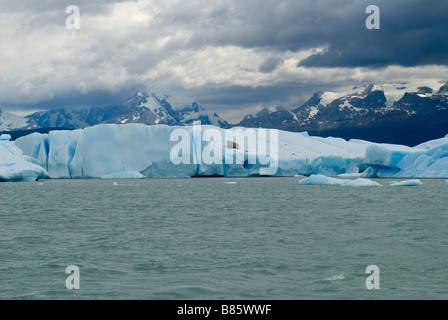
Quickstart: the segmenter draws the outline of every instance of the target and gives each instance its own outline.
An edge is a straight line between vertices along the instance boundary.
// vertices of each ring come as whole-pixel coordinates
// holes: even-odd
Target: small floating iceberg
[[[343,186],[350,187],[382,187],[382,185],[374,181],[368,179],[360,178],[359,179],[353,180],[346,180],[343,185]]]
[[[313,175],[309,177],[299,181],[299,185],[342,185],[344,184],[344,180],[340,179],[332,178],[326,176],[320,175]]]
[[[418,179],[413,179],[415,180],[407,180],[405,181],[392,183],[391,186],[420,186],[424,184]]]
[[[141,179],[146,177],[140,173],[130,171],[132,172],[120,172],[101,176],[101,179]]]
[[[354,180],[348,180],[333,178],[321,175],[313,175],[308,178],[300,180],[298,185],[336,185],[350,187],[378,187],[382,186],[382,185],[374,181],[367,179],[361,178]]]

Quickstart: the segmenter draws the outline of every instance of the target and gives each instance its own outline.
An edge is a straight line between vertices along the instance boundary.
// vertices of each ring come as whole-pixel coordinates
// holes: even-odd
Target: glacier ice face
[[[19,139],[15,141],[15,145],[21,149],[25,155],[29,156],[29,157],[37,159],[46,170],[48,169],[47,165],[47,161],[49,150],[48,138],[48,134],[33,133],[33,134],[28,135]]]
[[[407,180],[399,182],[392,183],[391,186],[420,186],[424,184],[418,179],[414,179],[412,180]]]
[[[53,131],[48,135],[33,134],[17,139],[16,144],[23,150],[25,154],[38,159],[46,167],[51,178],[99,178],[103,176],[123,172],[137,172],[150,177],[163,177],[170,174],[174,177],[190,177],[196,173],[196,165],[189,165],[176,166],[170,162],[170,150],[174,143],[170,142],[170,135],[172,128],[164,125],[154,126],[146,126],[142,124],[119,125],[111,124],[109,125],[101,125],[73,131]]]
[[[367,147],[370,143],[364,141],[354,140],[348,141],[338,138],[327,138],[304,136],[298,133],[279,131],[279,167],[278,176],[310,175],[317,174],[328,176],[337,176],[338,174],[353,173],[357,173],[365,169],[364,164],[364,155]]]
[[[448,138],[433,140],[417,146],[413,148],[396,145],[384,145],[372,144],[367,147],[364,163],[369,167],[363,175],[364,177],[377,178],[403,178],[407,179],[420,178],[444,178],[448,177]]]
[[[343,139],[312,137],[298,133],[278,131],[278,139],[273,143],[278,164],[278,170],[270,172],[265,164],[248,164],[247,159],[253,156],[253,151],[241,148],[232,152],[247,160],[241,163],[229,161],[229,147],[224,143],[213,149],[214,140],[204,141],[205,131],[212,129],[217,130],[225,138],[227,130],[211,126],[201,126],[198,135],[194,133],[194,126],[182,127],[161,125],[149,126],[141,124],[105,124],[72,131],[53,131],[48,134],[35,133],[18,139],[15,144],[28,156],[39,160],[51,178],[96,178],[121,172],[136,172],[148,177],[180,177],[219,176],[240,177],[265,175],[284,176],[324,174],[329,176],[348,173],[357,173],[365,168],[364,155],[367,147],[370,143],[358,140],[348,141]],[[186,138],[191,145],[191,149],[183,150],[190,162],[186,164],[174,164],[171,160],[171,150],[180,142],[176,140],[172,141],[171,136],[176,129],[186,130]],[[206,153],[210,148],[216,151],[215,156],[223,160],[221,164],[209,164],[197,161],[202,153]],[[253,131],[248,131],[249,138]]]
[[[348,141],[337,138],[324,138],[311,136],[301,133],[278,131],[278,137],[268,137],[266,141],[274,150],[276,164],[271,161],[269,165],[260,162],[252,163],[247,160],[257,156],[251,148],[231,148],[225,141],[221,142],[206,139],[206,132],[212,131],[224,137],[232,130],[242,129],[248,140],[257,138],[255,129],[235,128],[227,130],[209,125],[184,127],[162,125],[148,126],[141,124],[106,124],[73,131],[53,131],[48,134],[35,133],[18,139],[14,144],[22,150],[27,163],[40,164],[50,178],[99,178],[112,174],[130,172],[140,173],[146,177],[184,177],[217,176],[239,177],[254,176],[302,176],[321,175],[325,176],[356,177],[363,171],[362,178],[402,178],[406,179],[429,178],[448,178],[448,137],[427,142],[413,148],[399,145],[377,144],[359,140]],[[179,137],[172,138],[177,129],[183,130],[183,137],[191,147],[181,150],[188,162],[180,164],[172,162],[172,151],[179,143]],[[208,153],[222,163],[201,161],[203,155]],[[242,158],[242,162],[228,161]],[[9,142],[9,138],[5,136],[2,141]],[[268,170],[274,164],[277,170]],[[366,181],[359,180],[360,185]]]
[[[22,151],[12,142],[8,141],[12,138],[8,135],[0,135],[0,181],[35,181],[40,178],[47,178],[47,173],[40,165],[39,161],[28,156],[24,156]]]
[[[170,135],[173,128],[165,125],[151,126],[136,124],[128,125],[102,125],[82,130],[77,140],[72,159],[67,163],[71,177],[80,178],[96,178],[113,173],[133,171],[138,172],[148,177],[162,177],[169,176],[182,177],[195,175],[197,165],[176,165],[170,162],[170,151],[175,142],[170,142]],[[52,168],[49,157],[49,174],[52,175]],[[50,150],[52,145],[50,140]]]

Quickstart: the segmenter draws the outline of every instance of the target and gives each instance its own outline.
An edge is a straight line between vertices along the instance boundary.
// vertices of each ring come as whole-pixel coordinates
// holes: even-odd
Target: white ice
[[[223,160],[221,164],[194,163],[201,154],[212,146],[216,142],[200,141],[193,133],[192,127],[172,127],[164,125],[148,126],[141,124],[105,124],[73,131],[53,131],[48,134],[35,133],[18,139],[15,143],[23,152],[19,157],[27,163],[41,166],[37,176],[46,176],[47,171],[49,178],[99,178],[113,174],[131,172],[139,173],[146,177],[189,177],[212,176],[241,177],[267,175],[294,177],[320,175],[328,177],[359,177],[362,171],[362,178],[397,178],[406,179],[429,178],[448,178],[448,137],[427,142],[413,148],[405,146],[373,143],[354,139],[349,141],[338,138],[324,138],[305,135],[301,133],[278,131],[278,140],[274,144],[277,149],[278,171],[266,174],[266,165],[228,162],[225,143],[216,150],[217,157]],[[170,152],[178,142],[170,139],[172,132],[179,128],[187,132],[186,137],[191,145],[191,150],[184,150],[187,158],[191,160],[188,164],[176,164],[171,161]],[[242,148],[234,151],[247,159],[254,153],[250,150]],[[202,126],[200,132],[211,129],[218,131],[225,137],[227,130],[212,126]],[[251,140],[255,129],[241,128]],[[13,176],[4,176],[4,180],[18,178]],[[7,170],[2,166],[0,172]],[[362,180],[356,183],[366,183]]]
[[[392,186],[420,186],[424,184],[418,179],[413,179],[415,180],[408,180],[399,182],[395,182],[390,185]]]
[[[106,124],[73,131],[53,131],[48,134],[35,133],[18,139],[15,143],[28,157],[38,159],[51,178],[96,178],[120,172],[136,172],[148,177],[186,177],[209,176],[244,177],[263,175],[263,169],[267,166],[258,163],[253,165],[237,164],[228,164],[225,150],[227,146],[223,145],[218,154],[223,160],[221,164],[193,164],[199,155],[213,142],[193,141],[192,127],[172,127],[164,125],[148,126],[141,124],[128,124],[124,125]],[[365,168],[364,155],[369,142],[356,140],[348,141],[338,138],[329,138],[311,137],[298,133],[279,131],[278,138],[274,145],[278,148],[278,171],[267,175],[286,176],[320,174],[331,176],[346,173],[356,173]],[[190,164],[173,164],[170,158],[170,152],[179,141],[170,141],[171,132],[180,128],[187,131],[192,148],[186,156],[191,159]],[[202,132],[208,129],[218,130],[224,138],[226,130],[211,126],[202,126]],[[246,159],[251,155],[250,150],[236,150]],[[248,130],[248,137],[253,134]]]
[[[23,153],[13,142],[9,141],[11,137],[8,135],[0,135],[0,181],[35,181],[40,178],[46,178],[48,173],[40,166],[38,161],[28,156],[24,156]]]
[[[430,141],[412,148],[404,146],[394,145],[386,145],[372,144],[367,147],[364,163],[369,167],[362,176],[370,178],[401,178],[405,179],[426,178],[448,178],[448,139],[447,137]]]
[[[104,175],[100,178],[103,179],[141,179],[146,177],[140,173],[136,172],[117,172],[119,173],[115,173],[107,175]]]
[[[299,181],[299,185],[343,185],[346,181],[342,179],[333,178],[321,175],[313,175],[307,178],[306,178]]]
[[[301,185],[334,185],[350,187],[377,187],[382,185],[372,180],[360,178],[355,180],[348,180],[328,177],[320,175],[313,175],[308,178],[300,180],[299,183]]]

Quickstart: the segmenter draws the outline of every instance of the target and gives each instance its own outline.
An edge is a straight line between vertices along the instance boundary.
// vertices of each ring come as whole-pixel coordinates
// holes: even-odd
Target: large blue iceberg
[[[138,124],[117,125],[113,124],[106,124],[73,131],[53,131],[48,134],[35,133],[18,139],[15,144],[28,156],[40,162],[50,178],[98,178],[122,172],[136,172],[148,177],[186,177],[219,176],[241,177],[256,176],[286,176],[319,174],[334,175],[349,173],[357,173],[365,169],[364,154],[369,143],[357,140],[349,141],[337,138],[329,138],[311,137],[306,134],[278,131],[278,139],[265,140],[271,144],[267,147],[271,154],[270,163],[248,162],[256,152],[250,148],[239,148],[238,144],[218,143],[213,140],[207,141],[205,133],[213,130],[225,137],[232,129],[226,130],[211,126],[201,126],[199,130],[193,126],[181,127],[161,125],[149,126]],[[180,140],[172,138],[178,129],[182,130],[192,148],[183,151],[187,163],[173,163],[171,154]],[[213,147],[215,158],[221,159],[221,163],[207,163],[207,161],[198,161],[202,153],[206,153]],[[255,129],[238,128],[244,131],[247,139],[257,139]],[[270,170],[274,165],[276,170]]]
[[[42,178],[73,178],[77,179],[111,177],[139,177],[187,177],[223,176],[230,177],[269,176],[281,176],[292,177],[296,175],[310,176],[315,175],[335,176],[342,175],[351,176],[363,172],[363,178],[448,178],[448,137],[428,142],[413,148],[398,145],[376,144],[365,141],[315,137],[302,133],[279,131],[273,137],[267,133],[265,137],[255,129],[240,128],[224,129],[212,126],[199,126],[181,127],[161,125],[149,126],[141,124],[105,124],[72,131],[53,131],[48,134],[35,133],[18,139],[14,143],[5,138],[0,141],[0,181],[19,180],[34,180]],[[244,141],[255,141],[259,149],[250,148],[250,143],[246,144],[227,139],[227,134],[239,131],[244,132]],[[260,157],[261,137],[266,138],[265,151],[269,150],[268,157]],[[178,148],[182,141],[189,148]],[[216,139],[216,135],[222,136],[223,140]],[[207,154],[214,162],[207,161]]]

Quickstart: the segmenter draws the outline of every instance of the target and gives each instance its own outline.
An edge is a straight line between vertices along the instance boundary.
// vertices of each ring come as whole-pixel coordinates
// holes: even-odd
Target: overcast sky
[[[237,0],[158,0],[122,1],[0,0],[0,108],[16,112],[25,110],[86,105],[119,105],[138,90],[147,89],[155,93],[165,93],[173,106],[182,106],[198,100],[210,111],[215,111],[233,123],[248,113],[255,113],[263,107],[278,104],[291,108],[300,105],[316,91],[334,90],[342,86],[375,83],[403,82],[411,80],[448,80],[448,2],[437,0]],[[368,30],[365,25],[367,5],[378,5],[381,11],[380,30]],[[80,30],[66,29],[67,10],[68,5],[77,5],[80,10]]]

